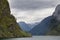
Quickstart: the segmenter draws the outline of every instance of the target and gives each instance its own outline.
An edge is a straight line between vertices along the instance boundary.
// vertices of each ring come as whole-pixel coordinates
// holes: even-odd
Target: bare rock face
[[[21,30],[21,29],[17,23],[16,24],[16,19],[14,18],[15,17],[10,14],[10,10],[9,3],[8,4],[7,0],[0,0],[0,38],[5,38],[18,37],[26,37],[31,36],[31,35]]]
[[[48,35],[53,35],[60,36],[60,5],[58,5],[55,10],[55,11],[52,16],[53,18],[52,19],[49,27],[51,28],[51,31],[48,32]]]
[[[59,4],[56,8],[54,13],[53,14],[53,15],[57,21],[60,21],[60,6]]]

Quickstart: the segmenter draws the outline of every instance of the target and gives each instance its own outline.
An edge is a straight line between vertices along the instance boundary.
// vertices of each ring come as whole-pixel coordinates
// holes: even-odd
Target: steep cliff
[[[5,38],[18,37],[26,37],[31,36],[29,33],[22,31],[18,24],[17,25],[16,20],[13,15],[10,14],[10,8],[8,3],[7,0],[0,0],[0,38]]]
[[[48,35],[55,35],[59,36],[60,34],[60,5],[58,5],[55,10],[55,11],[52,16],[53,16],[53,20],[52,18],[50,25],[51,31],[48,32]]]

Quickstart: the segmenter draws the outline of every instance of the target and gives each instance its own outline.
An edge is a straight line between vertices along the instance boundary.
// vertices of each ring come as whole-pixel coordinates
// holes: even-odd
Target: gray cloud
[[[28,23],[35,23],[35,22],[43,20],[43,18],[47,17],[51,15],[53,13],[54,9],[55,8],[57,3],[60,3],[59,0],[58,1],[56,0],[9,0],[11,11],[12,14],[16,17],[17,21],[17,22],[24,21]]]
[[[54,7],[56,3],[56,1],[51,1],[49,0],[45,1],[41,0],[43,1],[37,0],[11,0],[10,3],[11,8],[14,8],[24,10],[30,10],[41,9],[45,8]]]

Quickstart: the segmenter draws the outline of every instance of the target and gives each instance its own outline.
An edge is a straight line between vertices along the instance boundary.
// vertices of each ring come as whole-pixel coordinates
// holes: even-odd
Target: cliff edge
[[[14,38],[19,37],[27,37],[31,36],[29,33],[25,32],[22,30],[21,29],[17,23],[16,20],[13,15],[9,14],[11,13],[10,10],[9,4],[7,0],[0,0],[0,38],[9,38],[16,37]]]

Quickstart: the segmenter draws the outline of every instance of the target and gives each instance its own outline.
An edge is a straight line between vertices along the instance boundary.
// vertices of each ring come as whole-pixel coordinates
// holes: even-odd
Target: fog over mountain
[[[16,17],[17,21],[18,22],[23,21],[27,23],[32,23],[39,22],[48,16],[52,15],[53,12],[57,4],[59,4],[60,2],[59,0],[8,0],[10,4],[11,11],[11,15],[12,14]]]

